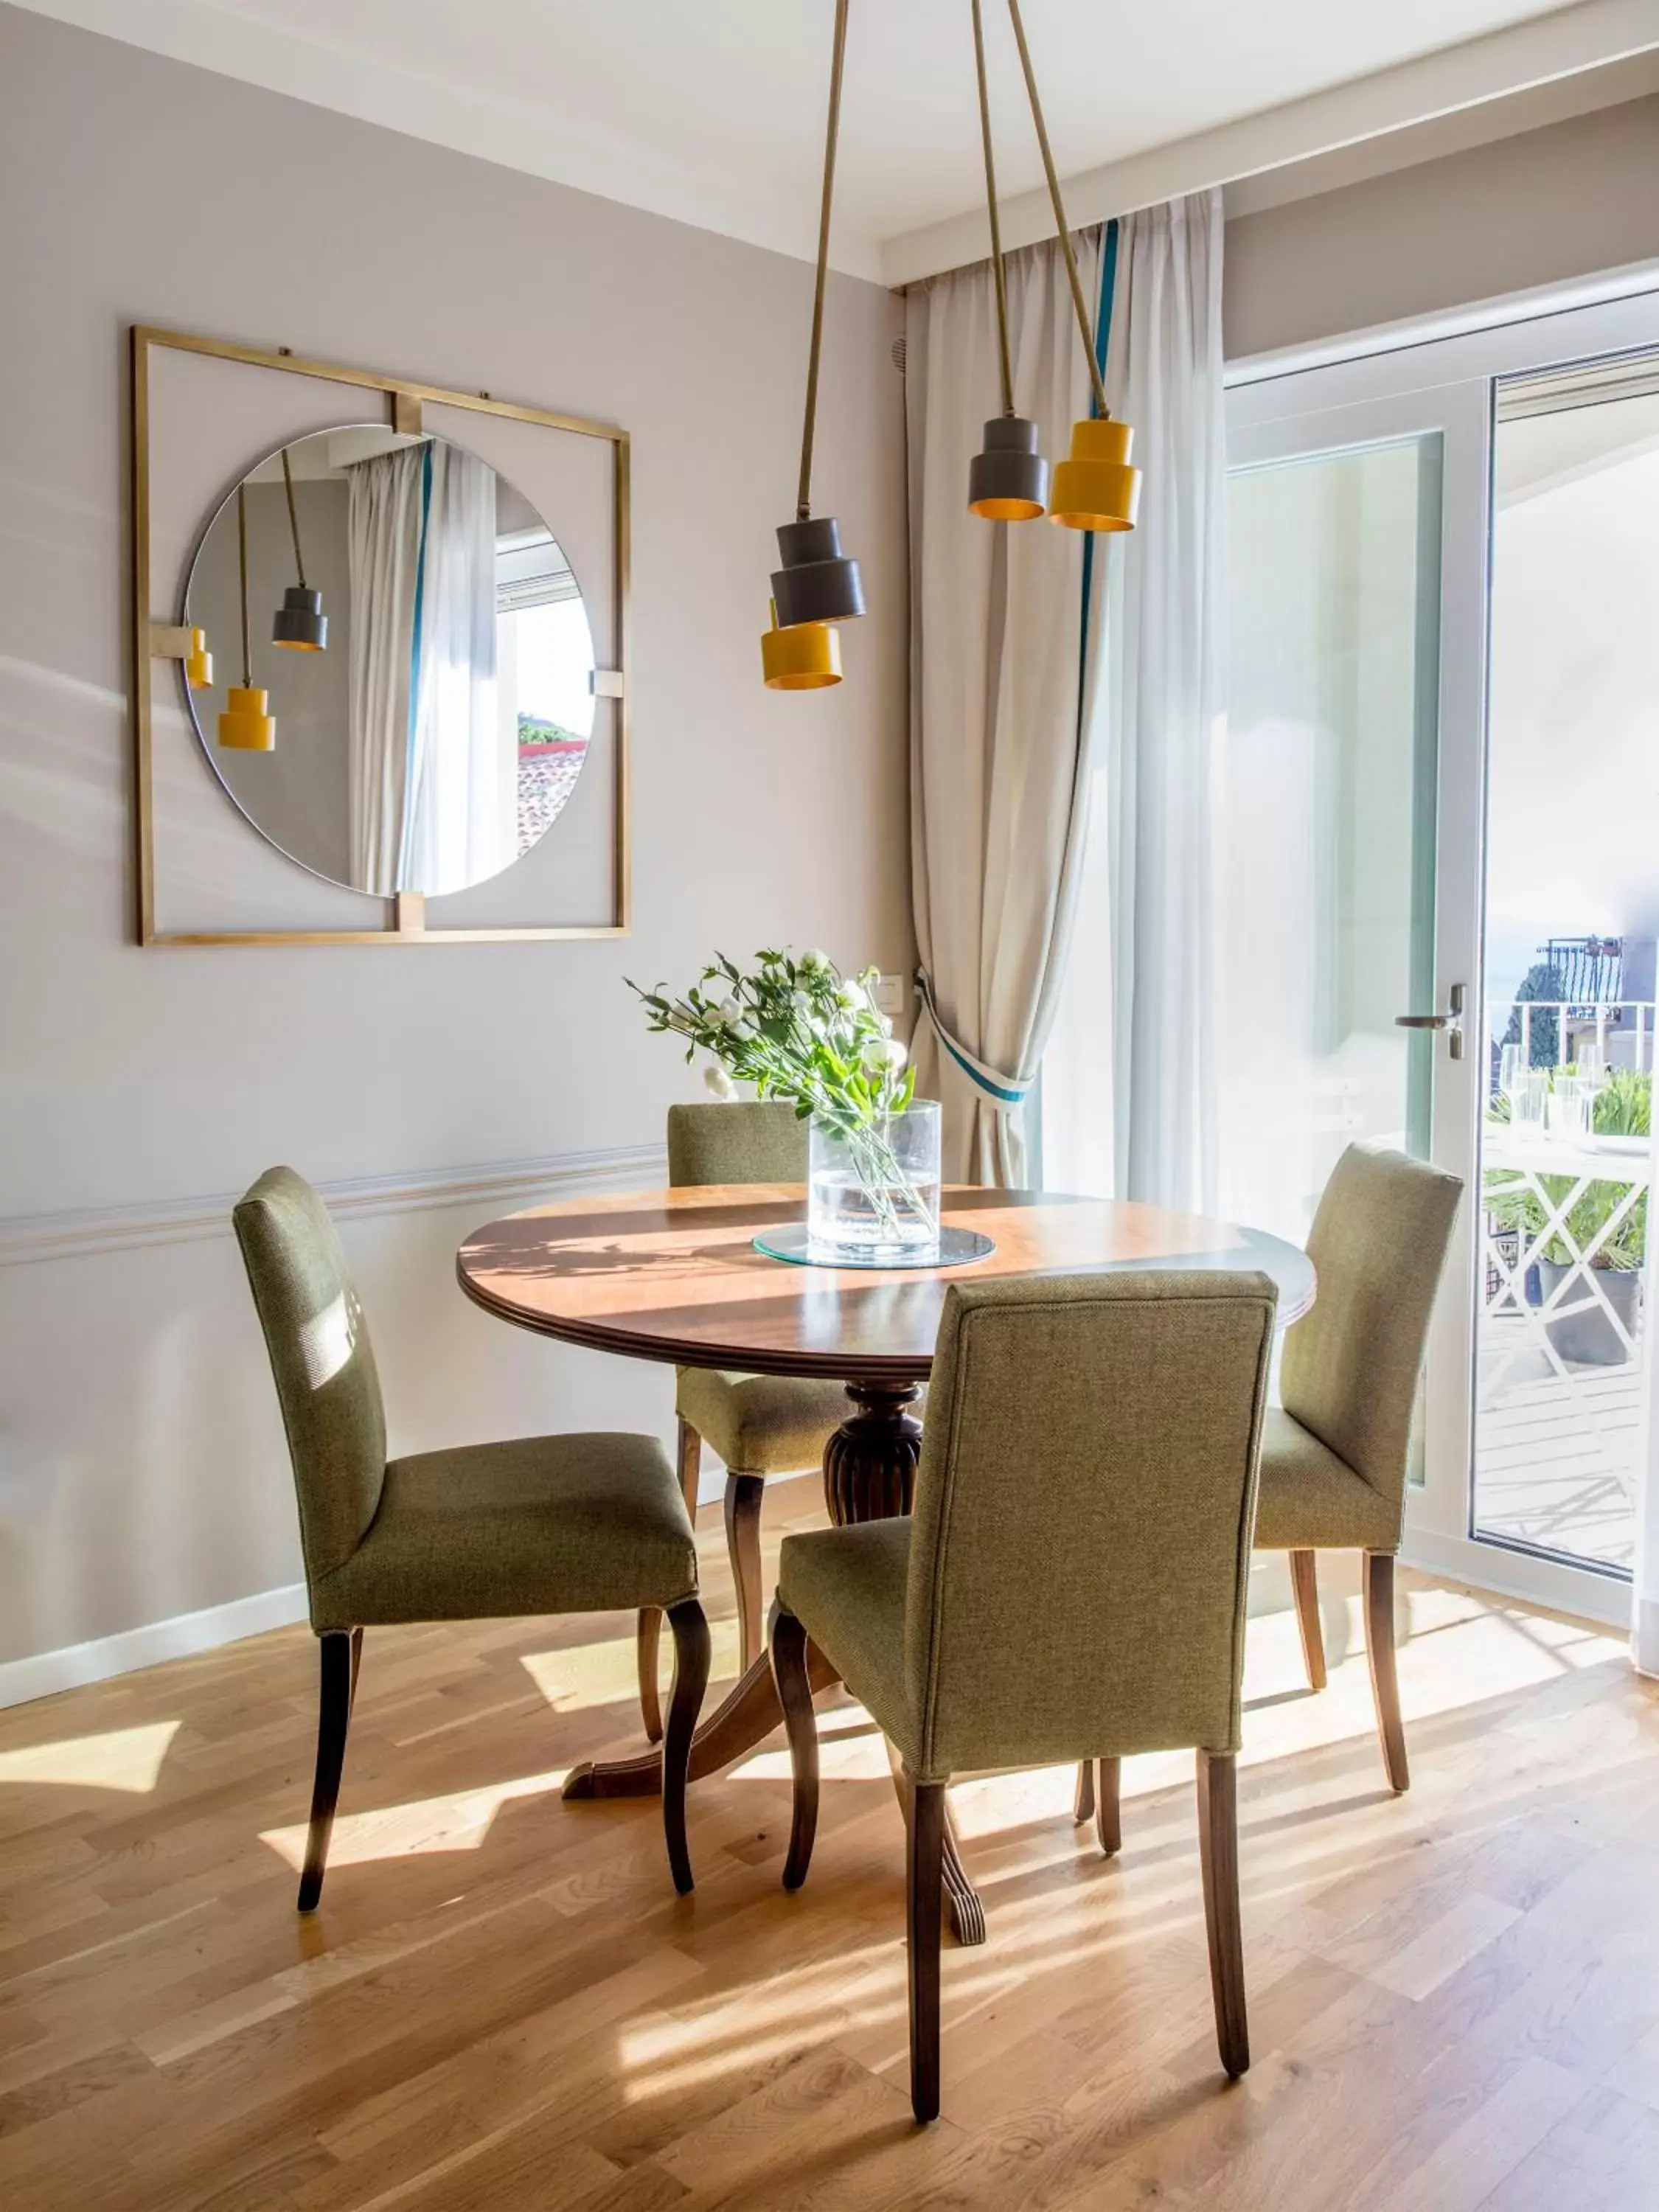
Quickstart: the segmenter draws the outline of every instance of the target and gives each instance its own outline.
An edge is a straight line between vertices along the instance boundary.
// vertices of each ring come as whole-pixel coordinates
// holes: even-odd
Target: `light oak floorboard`
[[[690,1795],[696,1896],[673,1898],[653,1801],[564,1806],[558,1784],[577,1760],[631,1745],[638,1730],[632,1617],[417,1627],[369,1634],[323,1907],[311,1921],[293,1912],[315,1728],[316,1649],[306,1631],[277,1633],[0,1715],[0,2203],[20,2212],[513,2212],[520,2206],[584,2212],[852,2212],[1221,2207],[1243,2212],[1632,2212],[1659,2199],[1659,1694],[1633,1676],[1614,1638],[1404,1575],[1400,1667],[1414,1786],[1395,1799],[1378,1769],[1355,1572],[1321,1561],[1330,1687],[1309,1696],[1291,1611],[1251,1620],[1238,1814],[1252,2070],[1231,2088],[1220,2073],[1211,2015],[1190,1754],[1127,1760],[1120,1857],[1071,1824],[1071,1768],[961,1781],[952,1807],[990,1921],[986,1947],[944,1953],[941,2121],[921,2131],[908,2119],[902,1831],[881,1740],[841,1693],[822,1701],[823,1806],[811,1876],[798,1896],[781,1889],[790,1796],[781,1739]],[[698,1528],[720,1670],[735,1667],[736,1632],[717,1509]],[[813,1481],[769,1489],[767,1586],[781,1533],[823,1519]]]

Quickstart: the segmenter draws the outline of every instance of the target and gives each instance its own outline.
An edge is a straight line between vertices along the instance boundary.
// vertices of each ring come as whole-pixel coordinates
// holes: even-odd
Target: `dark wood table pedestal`
[[[920,1394],[915,1382],[860,1382],[846,1386],[854,1408],[826,1444],[823,1472],[830,1519],[838,1526],[909,1513],[922,1431],[909,1410]],[[783,1721],[769,1657],[763,1655],[741,1677],[717,1709],[701,1724],[693,1741],[690,1771],[693,1781],[720,1770],[756,1749]],[[562,1796],[573,1800],[655,1794],[660,1790],[660,1751],[654,1747],[628,1759],[585,1763],[573,1769],[563,1787]],[[957,1841],[947,1817],[942,1879],[951,1925],[959,1943],[979,1944],[987,1939],[983,1906],[962,1864]],[[834,1686],[839,1679],[823,1655],[809,1646],[810,1676],[815,1693]],[[908,1798],[895,1759],[895,1780],[902,1808]]]

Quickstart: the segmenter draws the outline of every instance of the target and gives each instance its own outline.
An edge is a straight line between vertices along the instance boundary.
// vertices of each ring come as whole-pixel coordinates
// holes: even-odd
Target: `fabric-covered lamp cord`
[[[1096,355],[1091,329],[1062,198],[1060,183],[1049,142],[1024,27],[1019,0],[1007,0],[1019,54],[1077,320],[1088,365],[1096,406],[1102,418],[1110,416],[1103,378]]]
[[[811,516],[811,483],[829,243],[847,34],[848,0],[836,0],[819,232],[796,519],[805,521]]]

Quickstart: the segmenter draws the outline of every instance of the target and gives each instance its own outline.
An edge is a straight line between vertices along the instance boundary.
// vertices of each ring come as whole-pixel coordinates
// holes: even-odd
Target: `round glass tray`
[[[807,1225],[803,1222],[779,1225],[753,1237],[754,1248],[767,1256],[797,1265],[891,1272],[963,1266],[984,1258],[995,1250],[994,1240],[981,1233],[949,1225],[941,1226],[937,1255],[925,1259],[914,1257],[895,1259],[847,1256],[830,1260],[815,1258],[809,1251]]]

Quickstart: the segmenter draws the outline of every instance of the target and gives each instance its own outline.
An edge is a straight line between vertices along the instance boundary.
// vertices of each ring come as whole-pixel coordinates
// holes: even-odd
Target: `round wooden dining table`
[[[793,1264],[759,1251],[756,1237],[802,1218],[805,1196],[800,1186],[747,1184],[676,1188],[569,1200],[495,1220],[471,1235],[458,1251],[457,1274],[465,1294],[489,1313],[540,1334],[645,1360],[744,1372],[839,1379],[847,1386],[848,1415],[825,1446],[823,1475],[828,1512],[837,1525],[908,1512],[922,1431],[910,1410],[930,1372],[945,1291],[951,1281],[1085,1272],[1206,1268],[1260,1269],[1277,1283],[1280,1328],[1310,1309],[1316,1291],[1313,1265],[1300,1249],[1255,1230],[1148,1206],[972,1186],[945,1190],[941,1220],[993,1239],[991,1253],[963,1266],[879,1271]],[[755,1749],[782,1721],[768,1657],[761,1656],[697,1730],[690,1758],[693,1779],[720,1769]],[[660,1749],[574,1768],[563,1786],[567,1799],[644,1795],[660,1789]],[[964,1943],[984,1940],[983,1910],[947,1833],[945,1884],[952,1928]],[[815,1690],[836,1680],[820,1654],[811,1654]]]

